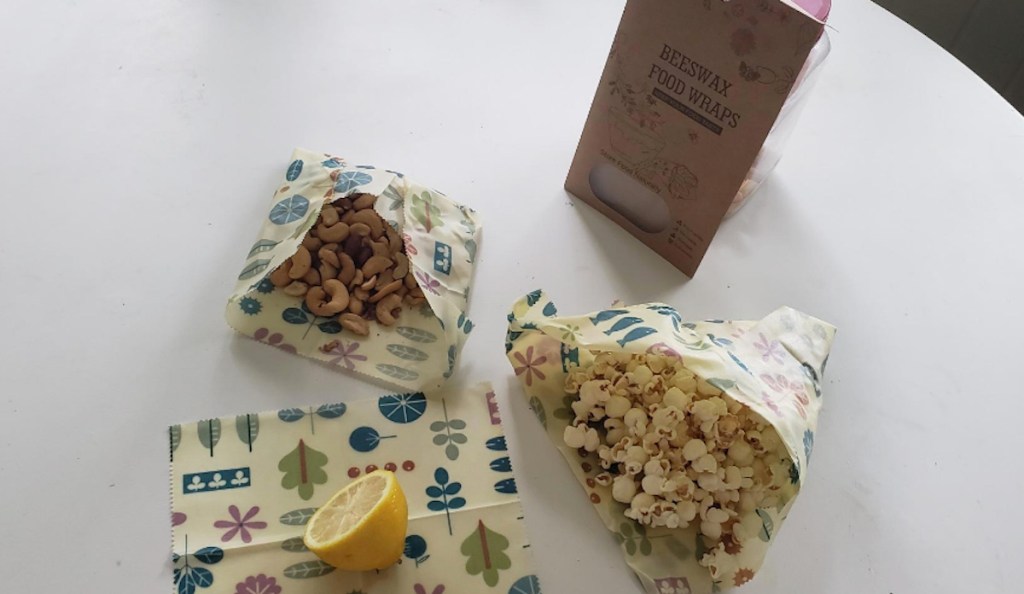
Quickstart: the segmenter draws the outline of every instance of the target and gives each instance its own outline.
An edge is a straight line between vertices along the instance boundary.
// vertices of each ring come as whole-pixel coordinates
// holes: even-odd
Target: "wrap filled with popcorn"
[[[515,303],[509,317],[506,352],[533,411],[589,496],[603,522],[620,543],[625,559],[650,594],[680,594],[713,592],[748,582],[762,565],[767,550],[788,513],[805,478],[821,404],[821,380],[835,330],[831,325],[790,308],[780,308],[759,321],[685,321],[673,306],[657,303],[612,308],[581,316],[561,317],[545,294],[536,290]],[[607,481],[608,447],[599,458],[592,445],[577,448],[566,445],[574,429],[581,431],[574,447],[584,443],[583,434],[596,424],[575,423],[595,404],[567,392],[566,381],[611,359],[642,359],[628,354],[657,358],[659,369],[668,360],[697,387],[696,393],[717,395],[740,413],[777,432],[774,475],[778,485],[764,505],[749,509],[745,521],[727,520],[733,531],[718,542],[703,536],[700,516],[684,527],[645,525],[626,516],[632,509]],[[732,464],[733,450],[719,456],[721,465]],[[602,403],[610,420],[612,405],[609,401]],[[700,451],[688,461],[704,453],[704,443],[695,443]],[[654,428],[658,421],[657,413],[650,418]]]
[[[481,230],[477,213],[436,191],[413,182],[398,172],[362,165],[355,166],[338,157],[297,149],[273,198],[257,241],[251,246],[226,310],[226,320],[234,329],[261,342],[414,391],[438,386],[453,373],[455,361],[473,325],[465,315]],[[300,297],[288,295],[267,277],[297,252],[306,234],[314,227],[324,205],[361,193],[378,197],[372,207],[400,236],[409,262],[408,275],[413,276],[426,301],[419,307],[405,307],[394,325],[388,326],[369,321],[369,337],[355,335],[339,323],[338,316],[317,316]]]

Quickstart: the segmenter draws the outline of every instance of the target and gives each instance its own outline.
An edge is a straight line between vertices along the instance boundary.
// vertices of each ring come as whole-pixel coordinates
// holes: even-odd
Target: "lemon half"
[[[402,555],[408,520],[408,510],[406,498],[393,472],[378,470],[367,474],[346,486],[315,512],[306,527],[303,541],[307,548],[328,564],[343,570],[362,571],[385,568],[397,562]]]

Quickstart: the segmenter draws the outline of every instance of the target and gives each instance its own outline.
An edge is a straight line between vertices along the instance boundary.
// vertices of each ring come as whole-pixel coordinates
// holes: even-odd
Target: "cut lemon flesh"
[[[393,472],[378,470],[362,476],[337,493],[314,514],[307,525],[303,540],[308,549],[329,564],[342,570],[361,571],[386,568],[399,560],[403,551],[408,519],[407,501]]]

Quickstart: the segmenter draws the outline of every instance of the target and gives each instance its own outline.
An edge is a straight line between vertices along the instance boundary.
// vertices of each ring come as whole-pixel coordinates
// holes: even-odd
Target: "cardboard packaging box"
[[[686,274],[692,277],[771,129],[824,25],[785,0],[628,0],[566,181],[566,189],[617,223]]]

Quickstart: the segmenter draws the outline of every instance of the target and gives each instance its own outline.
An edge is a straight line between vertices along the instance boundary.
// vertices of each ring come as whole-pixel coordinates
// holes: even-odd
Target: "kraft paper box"
[[[771,129],[824,25],[788,3],[777,0],[628,0],[566,181],[566,189],[630,232],[687,275],[692,276]]]

